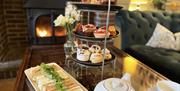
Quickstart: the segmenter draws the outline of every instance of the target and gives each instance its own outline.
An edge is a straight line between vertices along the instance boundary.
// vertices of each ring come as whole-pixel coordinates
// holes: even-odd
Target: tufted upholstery
[[[122,10],[117,14],[116,21],[116,25],[120,27],[121,29],[122,49],[124,50],[131,55],[138,59],[144,63],[170,79],[180,83],[180,52],[171,50],[168,50],[160,48],[154,48],[146,46],[145,45],[148,41],[152,35],[157,23],[161,23],[162,25],[166,27],[174,33],[176,32],[180,32],[180,14],[176,13],[160,12],[144,11],[146,12],[138,11],[132,11]]]
[[[131,12],[129,11],[123,10],[119,12],[117,16],[116,21],[117,26],[121,27],[122,33],[122,47],[123,49],[128,47],[134,44],[143,44],[143,45],[147,43],[147,42],[150,38],[151,37],[154,30],[156,26],[157,22],[158,22],[165,26],[173,32],[175,32],[180,31],[180,25],[179,27],[180,21],[180,14],[173,14],[165,12],[158,12],[144,11],[146,12],[136,11]]]

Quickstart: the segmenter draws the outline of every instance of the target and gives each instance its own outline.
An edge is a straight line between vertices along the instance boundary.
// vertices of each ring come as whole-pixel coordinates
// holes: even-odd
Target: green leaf
[[[49,75],[47,77],[55,81],[55,85],[58,90],[62,91],[66,91],[66,89],[63,83],[63,81],[64,79],[60,77],[58,73],[54,70],[54,68],[50,66],[43,63],[42,62],[40,66],[43,71],[46,75]]]

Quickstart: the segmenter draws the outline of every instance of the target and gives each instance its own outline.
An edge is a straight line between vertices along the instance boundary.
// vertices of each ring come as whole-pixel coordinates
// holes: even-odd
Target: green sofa
[[[161,11],[157,12],[147,11],[141,12],[143,11],[132,11],[122,10],[117,14],[116,21],[116,25],[121,28],[121,32],[122,48],[124,50],[131,55],[138,59],[145,64],[162,74],[168,78],[179,83],[180,83],[180,51],[177,51],[160,48],[154,48],[146,46],[145,45],[148,41],[152,35],[157,23],[159,23],[171,30],[173,33],[178,32],[180,32],[180,14],[176,13],[170,13]]]

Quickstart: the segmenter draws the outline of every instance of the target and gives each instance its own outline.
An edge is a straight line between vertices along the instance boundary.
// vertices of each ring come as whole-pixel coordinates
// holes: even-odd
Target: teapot
[[[94,90],[95,91],[135,91],[133,87],[131,86],[130,79],[130,74],[126,73],[126,75],[125,73],[121,79],[119,78],[109,78],[102,81],[97,84]]]

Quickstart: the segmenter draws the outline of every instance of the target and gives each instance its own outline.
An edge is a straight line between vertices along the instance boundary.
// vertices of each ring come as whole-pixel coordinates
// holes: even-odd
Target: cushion
[[[148,42],[147,41],[146,46],[150,46],[152,47],[163,48],[170,49],[179,50],[179,45],[180,45],[178,40],[180,39],[175,37],[179,37],[179,33],[175,34],[177,33],[174,34],[169,30],[165,27],[158,23],[159,24],[157,24],[152,36]]]
[[[126,52],[136,58],[142,62],[155,70],[160,73],[164,75],[170,79],[175,81],[180,82],[180,71],[179,73],[180,67],[180,52],[173,50],[166,49],[162,48],[155,48],[143,45],[134,45],[125,50]]]

